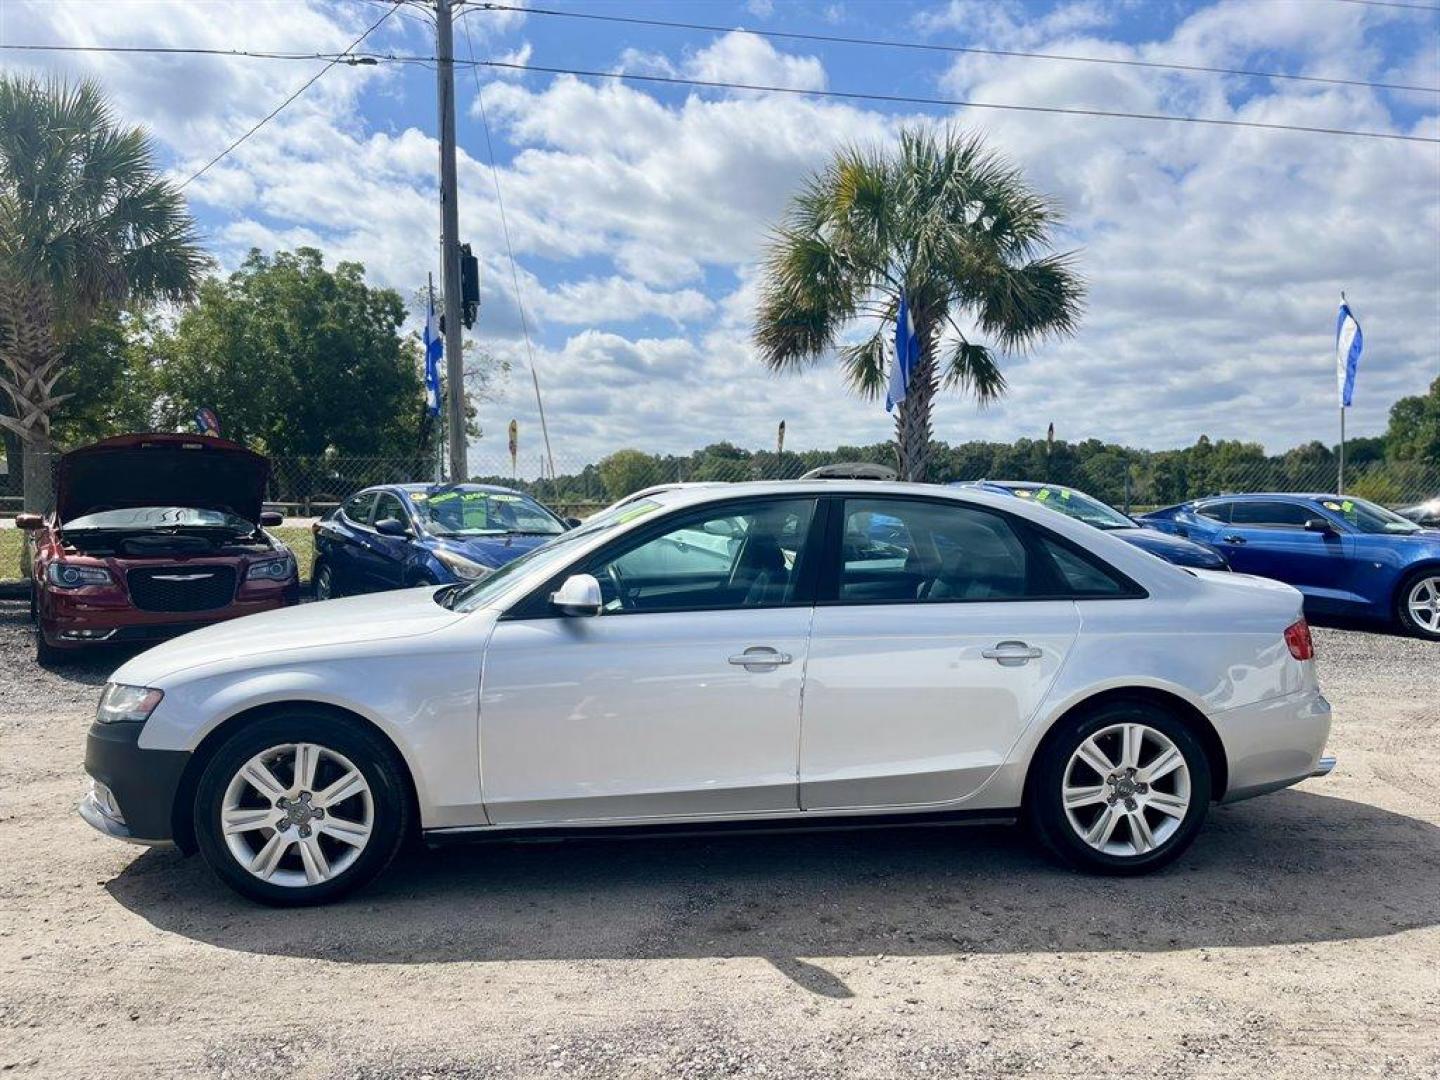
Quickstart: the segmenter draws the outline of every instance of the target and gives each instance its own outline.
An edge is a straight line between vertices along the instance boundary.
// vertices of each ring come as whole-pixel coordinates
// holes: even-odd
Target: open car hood
[[[159,506],[226,510],[253,523],[259,520],[270,469],[267,458],[236,443],[216,438],[181,434],[136,434],[113,437],[64,454],[58,465],[56,515],[61,524],[99,509]]]

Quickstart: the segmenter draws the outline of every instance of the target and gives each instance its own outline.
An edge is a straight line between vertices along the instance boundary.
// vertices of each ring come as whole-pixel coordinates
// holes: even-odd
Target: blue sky
[[[747,343],[765,234],[802,178],[845,142],[885,143],[903,123],[949,123],[981,132],[1069,213],[1059,245],[1076,249],[1092,290],[1079,335],[1006,360],[1013,392],[987,411],[952,397],[937,411],[936,435],[945,439],[1038,437],[1052,420],[1061,438],[1101,437],[1154,447],[1187,444],[1197,436],[1255,438],[1273,449],[1336,434],[1332,345],[1337,292],[1345,288],[1366,329],[1367,350],[1349,431],[1377,433],[1395,396],[1420,392],[1440,371],[1440,146],[1312,135],[772,95],[481,71],[480,78],[552,435],[561,467],[625,445],[679,452],[720,439],[764,447],[783,417],[793,448],[879,441],[890,433],[883,406],[850,397],[833,365],[782,378],[764,372]],[[909,51],[758,37],[753,28],[1289,72],[1440,87],[1440,14],[1325,0],[835,1],[555,0],[554,8],[722,25],[723,34],[477,10],[457,26],[457,53],[468,55],[467,26],[478,56],[524,63],[873,93],[1208,116],[1440,136],[1439,95],[1013,58]],[[434,74],[419,65],[337,69],[187,191],[213,251],[228,268],[249,249],[306,244],[365,263],[373,278],[409,294],[437,264]],[[172,3],[167,0],[2,0],[0,36],[9,41],[335,50],[386,10],[377,0]],[[100,78],[126,118],[148,125],[167,164],[186,176],[306,80],[316,65],[237,59],[74,55],[42,61],[55,71]],[[484,408],[477,463],[502,457],[505,422],[518,417],[526,440],[536,431],[529,376],[473,75],[460,72],[461,230],[482,258],[483,306],[476,343],[512,363],[511,379]],[[407,5],[366,43],[384,52],[428,54],[430,26]]]

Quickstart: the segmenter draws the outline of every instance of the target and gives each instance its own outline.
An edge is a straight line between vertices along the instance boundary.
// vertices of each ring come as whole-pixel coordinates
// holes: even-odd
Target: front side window
[[[407,515],[398,497],[392,493],[382,491],[377,499],[373,516],[373,521],[378,522],[388,519],[398,520],[401,524],[408,524]]]
[[[1211,502],[1196,505],[1192,510],[1196,515],[1212,521],[1224,523],[1229,523],[1232,504],[1228,502]]]
[[[839,602],[921,602],[1019,599],[1047,590],[1031,587],[1035,576],[1027,547],[1005,516],[969,506],[886,499],[846,499],[843,514],[843,546],[837,594]]]
[[[605,613],[781,606],[796,601],[803,550],[815,509],[814,500],[775,500],[741,507],[730,506],[688,517],[673,528],[603,557],[588,569],[601,584]]]
[[[376,492],[372,491],[359,493],[346,500],[341,509],[344,516],[356,524],[368,525],[370,521],[370,514],[376,498]]]
[[[1257,501],[1241,501],[1233,503],[1230,520],[1231,524],[1276,527],[1303,528],[1307,520],[1318,515],[1298,503]]]

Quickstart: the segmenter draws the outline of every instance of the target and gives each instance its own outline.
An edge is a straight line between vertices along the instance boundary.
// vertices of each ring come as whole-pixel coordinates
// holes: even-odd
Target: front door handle
[[[732,665],[745,667],[747,670],[771,668],[792,663],[793,658],[790,654],[782,652],[770,647],[760,646],[752,646],[740,654],[730,656],[728,662]]]
[[[1230,534],[1232,535],[1223,536],[1222,541],[1226,543],[1237,544],[1245,544],[1246,540],[1244,537],[1237,534]]]
[[[1044,653],[1041,649],[1029,646],[1025,642],[1012,640],[999,642],[995,647],[983,650],[982,657],[995,660],[1003,666],[1017,666],[1042,657]]]

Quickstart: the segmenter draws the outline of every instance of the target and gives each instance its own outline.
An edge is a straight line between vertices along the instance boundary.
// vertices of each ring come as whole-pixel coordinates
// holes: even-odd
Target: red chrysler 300
[[[261,527],[280,523],[279,515],[261,512],[269,470],[268,459],[231,441],[177,434],[135,434],[110,438],[64,455],[58,465],[55,511],[47,515],[19,515],[16,524],[34,532],[29,558],[38,658],[43,662],[61,660],[74,649],[98,643],[142,643],[174,635],[205,624],[297,603],[299,590],[296,563],[290,550]]]

